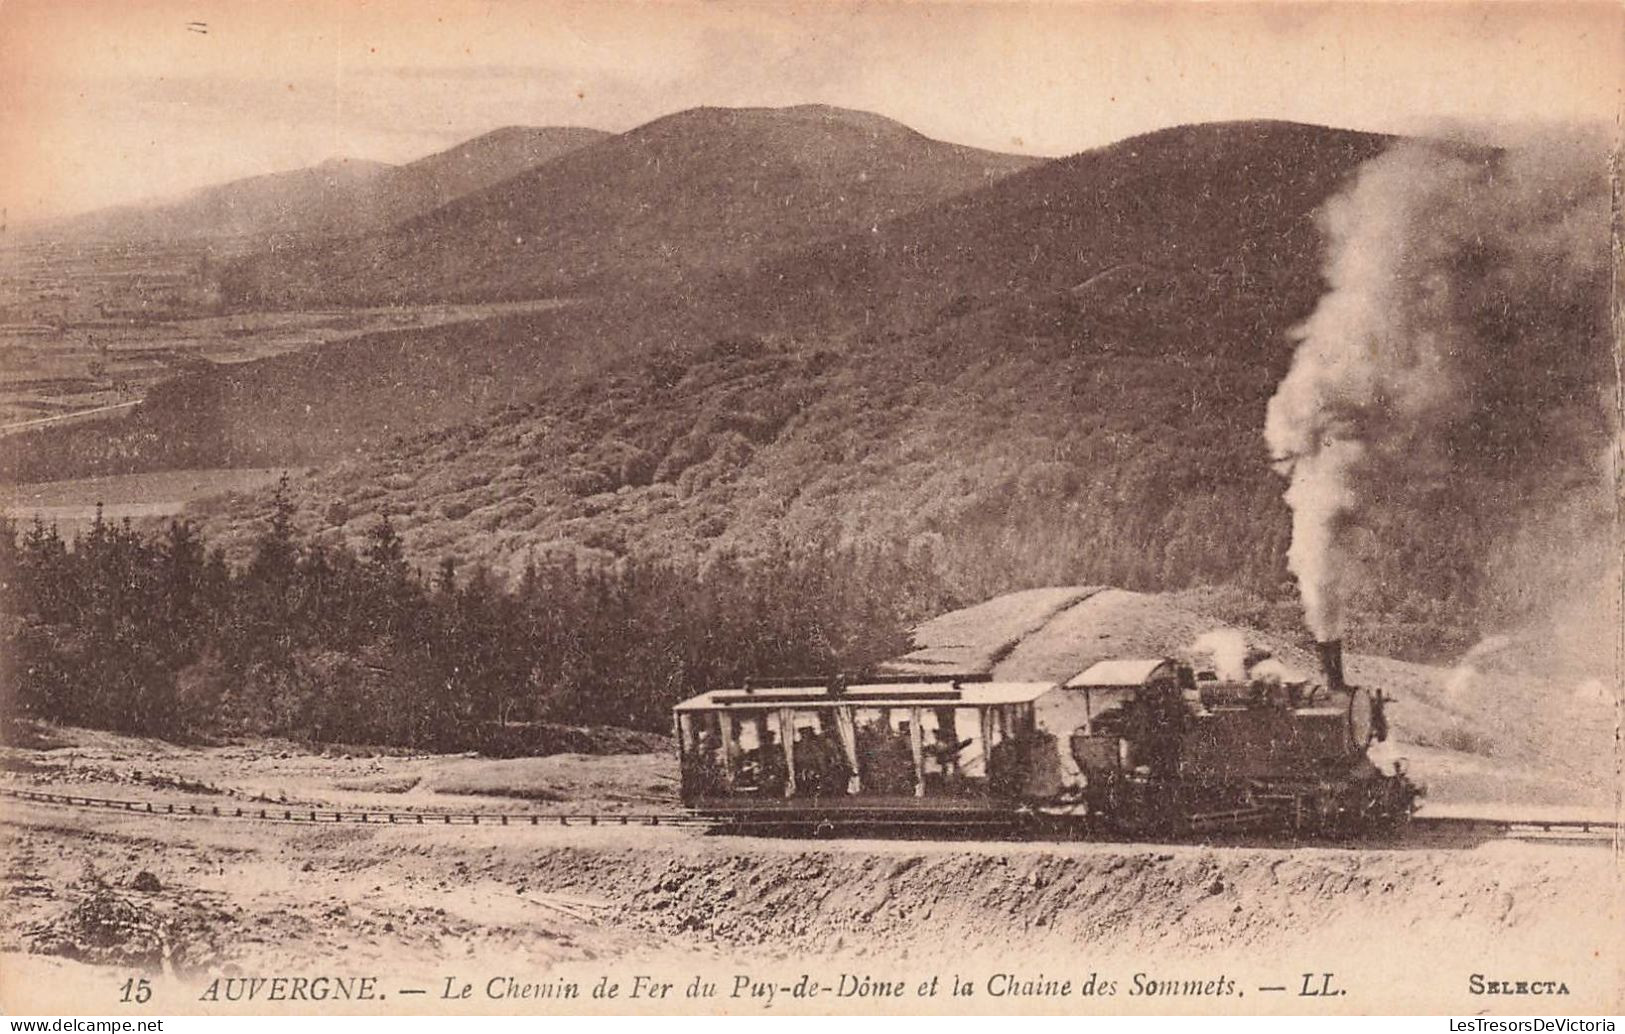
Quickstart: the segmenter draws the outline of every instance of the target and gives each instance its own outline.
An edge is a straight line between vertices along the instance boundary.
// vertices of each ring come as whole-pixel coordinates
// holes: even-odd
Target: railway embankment
[[[1461,968],[1462,983],[1515,957],[1534,961],[1584,987],[1616,963],[1621,900],[1612,847],[1504,841],[1342,846],[1198,845],[855,839],[820,841],[707,835],[694,829],[623,827],[276,825],[206,819],[88,811],[17,801],[6,808],[9,909],[0,948],[56,965],[137,966],[161,964],[153,945],[169,937],[171,966],[206,972],[304,965],[342,951],[348,967],[439,971],[449,951],[479,958],[484,969],[621,965],[642,957],[751,960],[769,968],[807,960],[872,975],[957,968],[1035,970],[1047,959],[1095,959],[1103,979],[1195,973],[1213,959],[1256,959],[1248,980],[1291,979],[1324,967],[1347,972],[1348,944],[1366,945],[1360,987],[1402,980],[1420,964]]]

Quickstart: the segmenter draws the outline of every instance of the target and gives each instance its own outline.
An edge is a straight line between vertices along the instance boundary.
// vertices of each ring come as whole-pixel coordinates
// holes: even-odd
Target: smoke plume
[[[1594,465],[1614,438],[1608,313],[1610,196],[1607,147],[1573,135],[1496,148],[1455,141],[1404,141],[1362,167],[1352,184],[1319,213],[1328,249],[1324,271],[1329,288],[1307,320],[1292,331],[1299,347],[1268,408],[1265,431],[1270,456],[1290,482],[1284,496],[1294,516],[1288,563],[1299,584],[1307,623],[1319,640],[1341,638],[1350,577],[1359,573],[1359,536],[1392,553],[1406,549],[1406,524],[1447,522],[1483,569],[1539,508],[1579,498],[1578,509],[1594,516],[1611,510],[1614,501]]]

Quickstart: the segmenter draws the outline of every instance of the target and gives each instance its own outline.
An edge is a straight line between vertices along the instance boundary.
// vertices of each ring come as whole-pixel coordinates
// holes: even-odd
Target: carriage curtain
[[[725,763],[726,784],[731,787],[735,784],[739,751],[737,722],[734,715],[724,712],[719,717]]]
[[[916,797],[924,797],[925,793],[922,715],[922,708],[915,707],[910,710],[910,743],[915,777],[914,792]]]
[[[838,733],[851,775],[848,781],[847,794],[856,794],[860,792],[861,785],[858,773],[858,764],[854,718],[851,707],[842,706],[834,708]]]
[[[796,792],[796,786],[793,742],[795,733],[794,712],[788,708],[782,708],[777,711],[779,733],[786,772],[784,794],[786,798],[793,797]]]

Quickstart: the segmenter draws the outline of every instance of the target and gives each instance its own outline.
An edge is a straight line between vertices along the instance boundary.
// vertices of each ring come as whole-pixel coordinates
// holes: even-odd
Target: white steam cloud
[[[1610,214],[1606,148],[1567,137],[1502,149],[1438,141],[1404,141],[1362,167],[1352,185],[1321,210],[1329,290],[1294,335],[1299,344],[1290,368],[1268,406],[1265,435],[1272,459],[1290,482],[1284,496],[1294,516],[1288,565],[1298,581],[1308,627],[1322,641],[1342,637],[1348,582],[1357,569],[1353,533],[1376,500],[1415,519],[1433,519],[1424,498],[1444,485],[1483,497],[1461,505],[1477,514],[1492,514],[1486,535],[1501,537],[1518,524],[1510,500],[1490,498],[1489,482],[1540,490],[1588,480],[1574,468],[1592,466],[1607,439],[1612,367],[1607,347],[1608,233]]]
[[[1217,628],[1199,635],[1186,650],[1189,655],[1209,658],[1216,675],[1221,679],[1229,681],[1244,681],[1247,677],[1248,642],[1244,634],[1239,630],[1228,628]]]
[[[1275,683],[1300,683],[1307,680],[1300,673],[1288,667],[1278,659],[1271,657],[1259,662],[1251,668],[1249,674],[1252,679]]]

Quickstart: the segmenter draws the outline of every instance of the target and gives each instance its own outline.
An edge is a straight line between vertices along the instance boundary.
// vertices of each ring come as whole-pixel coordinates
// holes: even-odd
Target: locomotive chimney
[[[1335,692],[1342,692],[1346,690],[1343,668],[1342,645],[1340,639],[1315,643],[1320,661],[1329,689]]]

